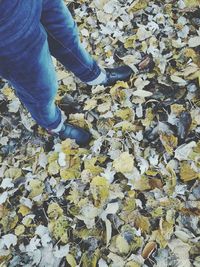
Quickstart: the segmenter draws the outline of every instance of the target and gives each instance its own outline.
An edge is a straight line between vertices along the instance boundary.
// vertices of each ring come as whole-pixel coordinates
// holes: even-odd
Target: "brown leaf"
[[[3,216],[5,215],[5,209],[3,205],[0,205],[0,219],[4,217]]]
[[[152,254],[157,248],[157,243],[153,241],[151,241],[147,243],[144,248],[142,252],[142,257],[145,259],[149,258]]]
[[[152,178],[150,179],[149,180],[149,184],[151,188],[151,189],[160,188],[160,190],[163,186],[162,181],[160,179],[156,178]]]

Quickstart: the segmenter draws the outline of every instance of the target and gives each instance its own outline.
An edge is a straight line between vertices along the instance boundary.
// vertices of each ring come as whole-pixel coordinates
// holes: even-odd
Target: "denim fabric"
[[[79,40],[77,26],[66,6],[64,5],[63,0],[1,0],[0,5],[0,75],[9,81],[15,89],[17,95],[29,111],[38,124],[45,128],[52,129],[56,128],[61,121],[61,110],[55,105],[54,100],[58,88],[55,70],[52,61],[51,55],[57,58],[66,68],[74,73],[79,78],[85,82],[91,81],[99,75],[101,70],[96,62],[85,50],[82,46]]]

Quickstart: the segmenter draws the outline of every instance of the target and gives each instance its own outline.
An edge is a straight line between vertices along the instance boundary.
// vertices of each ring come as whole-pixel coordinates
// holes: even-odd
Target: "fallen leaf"
[[[135,96],[142,97],[149,97],[153,95],[153,93],[145,90],[137,90],[133,92],[134,97]]]
[[[120,156],[113,161],[113,166],[117,172],[126,173],[130,173],[133,169],[134,163],[134,159],[133,155],[132,155],[127,152],[122,152]]]
[[[116,239],[116,247],[119,251],[119,253],[123,254],[127,254],[129,252],[130,248],[130,247],[127,241],[120,235],[118,235]]]
[[[199,174],[192,169],[189,163],[185,162],[181,162],[180,167],[180,176],[181,180],[184,180],[182,181],[187,182],[198,178],[199,176]]]
[[[142,253],[142,257],[145,259],[148,259],[157,248],[157,246],[156,242],[152,241],[151,241],[147,243],[143,249]]]
[[[178,239],[172,239],[169,243],[168,245],[169,247],[176,256],[178,259],[178,264],[182,267],[186,267],[191,266],[191,261],[190,263],[189,255],[190,245],[185,243]]]

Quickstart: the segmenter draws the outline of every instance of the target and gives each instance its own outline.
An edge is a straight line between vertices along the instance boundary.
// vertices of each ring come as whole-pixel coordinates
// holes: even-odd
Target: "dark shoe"
[[[65,94],[59,102],[59,106],[64,112],[66,116],[68,116],[73,113],[77,113],[81,112],[81,107],[77,101],[72,96],[68,94]]]
[[[60,132],[58,133],[54,133],[50,131],[48,131],[50,134],[60,136],[58,137],[62,140],[68,139],[66,138],[74,139],[77,144],[81,146],[85,146],[90,143],[89,142],[91,138],[91,134],[87,131],[77,126],[69,124],[70,123],[64,123],[62,128]]]
[[[122,66],[114,68],[105,68],[107,78],[106,82],[105,82],[100,85],[109,86],[113,85],[118,81],[128,81],[130,77],[133,73],[133,71],[129,66],[125,65],[123,66]]]

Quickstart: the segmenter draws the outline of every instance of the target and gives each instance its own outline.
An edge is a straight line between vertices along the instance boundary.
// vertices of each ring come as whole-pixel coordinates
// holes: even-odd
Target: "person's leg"
[[[15,89],[17,95],[22,102],[26,107],[31,114],[34,120],[41,126],[47,129],[53,129],[57,127],[61,122],[61,112],[59,108],[55,105],[55,98],[58,88],[55,70],[52,61],[48,48],[47,40],[45,40],[41,47],[39,52],[34,51],[34,49],[29,47],[30,51],[26,51],[26,56],[22,54],[16,62],[16,60],[12,61],[12,70],[10,71],[9,80]]]
[[[48,46],[47,40],[41,26],[38,23],[38,34],[41,36],[36,43],[32,38],[32,45],[27,46],[26,50],[22,52],[16,56],[10,54],[6,61],[7,69],[9,72],[7,78],[15,89],[17,95],[22,102],[26,107],[31,114],[35,121],[41,126],[45,128],[51,129],[55,128],[60,124],[61,120],[61,112],[59,108],[55,105],[54,101],[58,86],[57,87],[57,82],[56,75],[51,56],[49,51]]]
[[[48,38],[49,46],[51,54],[61,62],[65,67],[76,75],[81,81],[87,82],[95,79],[100,74],[101,70],[97,63],[82,46],[79,39],[78,31],[76,23],[73,19],[71,14],[66,6],[62,0],[43,0],[43,6],[41,20],[44,27],[48,34]]]
[[[54,98],[57,91],[57,86],[56,75],[48,47],[47,36],[46,32],[40,22],[40,19],[42,7],[42,0],[12,0],[5,1],[0,6],[3,16],[0,20],[0,67],[1,75],[11,83],[15,89],[16,93],[38,124],[45,128],[54,128],[58,126],[61,121],[61,113],[54,103]]]
[[[49,50],[47,39],[47,34],[40,22],[42,6],[42,0],[5,0],[0,6],[0,12],[2,15],[0,18],[0,75],[9,81],[15,89],[16,93],[20,99],[27,108],[33,117],[39,125],[45,128],[51,133],[59,135],[61,139],[71,138],[81,145],[86,145],[90,139],[90,134],[85,130],[67,123],[63,123],[60,109],[55,105],[54,101],[57,90],[57,82],[55,70]]]
[[[105,69],[99,66],[98,64],[92,57],[83,47],[80,42],[76,23],[73,19],[71,14],[66,6],[62,0],[43,0],[43,5],[42,16],[41,21],[44,27],[48,34],[48,39],[50,51],[53,56],[64,65],[66,69],[71,71],[81,80],[86,83],[90,85],[96,85],[101,84],[107,86],[114,84],[118,80],[128,80],[133,72],[131,68],[127,66],[122,66],[115,68],[110,69],[108,68]]]

